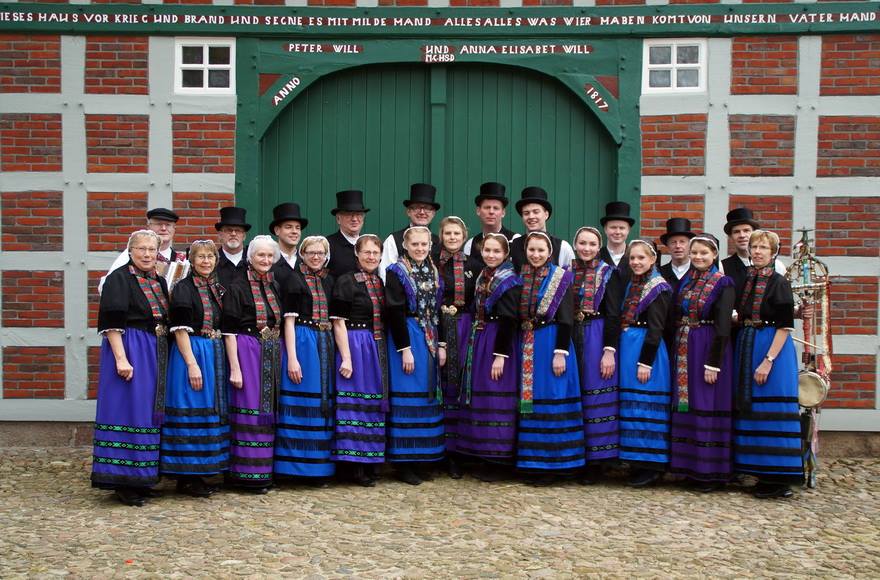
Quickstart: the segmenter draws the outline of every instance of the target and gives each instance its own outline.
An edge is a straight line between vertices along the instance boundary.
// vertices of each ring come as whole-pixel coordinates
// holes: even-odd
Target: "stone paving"
[[[159,486],[167,493],[142,508],[127,508],[113,501],[108,493],[89,488],[89,448],[0,448],[0,578],[68,576],[74,578],[218,577],[395,578],[634,578],[703,577],[722,578],[773,577],[880,578],[880,459],[825,460],[816,490],[798,490],[791,500],[757,501],[737,486],[708,495],[691,492],[671,481],[648,490],[628,490],[619,479],[587,488],[572,482],[539,488],[515,481],[488,484],[468,477],[457,481],[441,476],[416,488],[386,478],[371,490],[340,482],[324,490],[288,484],[261,497],[225,491],[205,501],[176,495],[169,480]]]

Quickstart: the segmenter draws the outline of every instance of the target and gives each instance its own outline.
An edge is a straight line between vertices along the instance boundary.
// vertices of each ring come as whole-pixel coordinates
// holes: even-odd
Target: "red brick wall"
[[[596,0],[596,5],[599,6],[624,5],[644,5],[646,0]]]
[[[173,137],[173,171],[185,173],[234,173],[235,115],[217,114],[215,115],[173,115],[172,123]]]
[[[880,116],[849,117],[845,116],[819,116],[817,177],[880,177]]]
[[[769,230],[779,235],[781,245],[779,255],[788,257],[791,253],[792,219],[792,196],[742,195],[731,195],[729,199],[729,209],[740,207],[747,207],[751,209],[755,218],[760,224],[763,229]],[[728,244],[728,253],[736,251],[733,245]]]
[[[62,170],[62,127],[61,114],[10,113],[0,114],[0,148],[3,154],[0,158],[0,171],[17,172],[56,172]]]
[[[284,0],[235,0],[235,4],[240,5],[284,5]]]
[[[97,399],[99,371],[100,351],[100,347],[96,346],[91,346],[87,348],[87,374],[88,378],[87,395],[87,399]]]
[[[91,94],[133,94],[144,95],[148,94],[148,38],[143,36],[89,36],[86,43],[85,92]]]
[[[832,276],[832,283],[830,297],[831,301],[832,327],[833,334],[876,334],[878,319],[878,278],[874,276]]]
[[[692,231],[699,232],[703,230],[704,206],[704,197],[700,195],[642,195],[640,202],[640,226],[641,236],[656,240],[659,245],[659,236],[666,232],[666,220],[673,217],[680,217],[690,219]]]
[[[705,150],[707,114],[681,114],[677,115],[643,116],[641,120],[642,140],[642,175],[703,175],[705,164]]]
[[[108,115],[86,114],[87,172],[92,173],[146,173],[148,169],[149,115]]]
[[[180,247],[187,245],[196,239],[214,239],[216,234],[215,224],[219,218],[219,208],[235,204],[234,193],[174,192],[173,197],[173,206],[182,219],[177,224],[175,236],[175,246]]]
[[[865,34],[863,35],[828,35],[822,37],[822,54],[820,88],[820,95],[880,95],[880,34]]]
[[[121,193],[97,192],[87,193],[88,251],[120,251],[125,247],[129,237],[132,232],[146,227],[147,192]]]
[[[836,354],[833,358],[833,369],[831,377],[829,396],[823,406],[827,408],[856,408],[871,409],[875,407],[876,387],[876,357],[872,355],[852,355]]]
[[[59,93],[61,73],[60,56],[60,35],[34,35],[0,34],[0,93]]]
[[[63,251],[63,216],[62,191],[26,191],[24,192],[0,192],[0,218],[2,225],[2,251]]]
[[[731,52],[732,73],[730,90],[732,94],[797,94],[798,41],[796,36],[741,36],[733,38]]]
[[[880,197],[817,197],[816,202],[816,247],[819,256],[851,256],[880,257],[880,204]]]
[[[100,297],[97,289],[100,279],[106,272],[106,270],[89,270],[87,273],[87,292],[88,314],[88,328],[97,328],[98,316]],[[120,251],[124,246],[122,244]]]
[[[7,327],[41,327],[64,328],[64,273],[60,271],[26,271],[4,270],[2,276],[2,287],[3,291],[2,304],[2,326]]]
[[[45,346],[33,347],[7,346],[3,353],[3,398],[42,399],[63,399],[65,387],[65,360],[64,347],[49,347]]]
[[[729,115],[730,143],[730,174],[737,176],[793,176],[794,159],[795,117],[784,115]]]

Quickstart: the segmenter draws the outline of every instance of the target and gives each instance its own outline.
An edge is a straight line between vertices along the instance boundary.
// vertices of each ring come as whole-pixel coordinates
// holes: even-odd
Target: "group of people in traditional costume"
[[[295,202],[275,206],[268,234],[244,242],[250,227],[244,208],[221,208],[216,241],[196,239],[185,253],[171,248],[177,214],[163,207],[149,211],[147,228],[132,233],[125,253],[102,281],[98,329],[102,336],[92,484],[112,491],[124,505],[142,506],[163,474],[176,479],[178,492],[206,498],[219,490],[208,478],[222,475],[228,485],[259,494],[285,479],[323,487],[335,476],[374,487],[386,462],[399,480],[415,486],[433,477],[441,463],[454,479],[466,472],[486,482],[518,474],[540,485],[568,477],[590,485],[608,476],[608,467],[627,466],[629,486],[645,487],[669,473],[704,493],[719,489],[743,473],[757,477],[756,497],[787,497],[803,478],[795,351],[790,335],[796,310],[790,285],[778,271],[779,236],[761,229],[748,208],[732,209],[724,229],[738,252],[719,262],[721,244],[712,234],[692,232],[689,219],[671,217],[660,240],[672,259],[661,267],[657,243],[644,237],[627,241],[634,221],[625,202],[609,202],[599,227],[580,227],[570,243],[546,232],[553,209],[545,189],[527,186],[515,204],[526,231],[522,236],[502,227],[508,203],[504,184],[482,184],[474,202],[482,230],[471,238],[461,217],[444,216],[435,235],[429,228],[439,208],[434,186],[414,183],[405,204],[409,225],[384,239],[361,232],[367,212],[360,190],[339,191],[333,211],[339,230],[330,236],[301,236],[309,223]],[[183,279],[165,280],[173,262],[185,265]]]

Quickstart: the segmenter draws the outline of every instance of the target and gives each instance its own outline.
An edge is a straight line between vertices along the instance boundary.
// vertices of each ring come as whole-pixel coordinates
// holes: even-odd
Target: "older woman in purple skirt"
[[[99,310],[98,332],[104,336],[101,347],[98,394],[91,481],[93,487],[112,490],[121,503],[131,506],[142,506],[151,494],[150,490],[159,480],[160,436],[163,415],[168,345],[167,331],[168,293],[165,280],[155,274],[160,240],[154,232],[140,229],[130,236],[127,247],[130,257],[128,264],[108,275],[104,284]]]
[[[719,253],[718,241],[713,235],[702,233],[690,240],[690,254],[691,268],[680,283],[673,308],[676,327],[676,340],[673,347],[673,385],[674,403],[671,421],[670,472],[682,475],[694,483],[699,491],[709,492],[718,488],[730,479],[732,468],[732,393],[733,365],[730,341],[731,322],[735,293],[733,280],[719,272],[715,262]]]

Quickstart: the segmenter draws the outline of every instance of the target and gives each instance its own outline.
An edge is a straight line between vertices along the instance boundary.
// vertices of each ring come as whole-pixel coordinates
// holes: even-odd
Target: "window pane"
[[[182,64],[203,64],[203,46],[182,46]]]
[[[649,72],[649,87],[671,87],[671,70],[653,70]]]
[[[189,88],[203,88],[203,70],[182,70],[182,87]]]
[[[677,71],[677,87],[697,87],[699,82],[699,71],[696,69],[682,69]]]
[[[688,46],[681,46],[677,47],[677,64],[698,64],[699,60],[699,46],[695,45],[690,45]]]
[[[230,70],[209,70],[208,83],[209,88],[228,88],[230,85]]]
[[[208,49],[209,53],[208,60],[209,64],[230,64],[230,46],[210,46]]]
[[[671,46],[653,46],[649,48],[649,64],[671,64]]]

